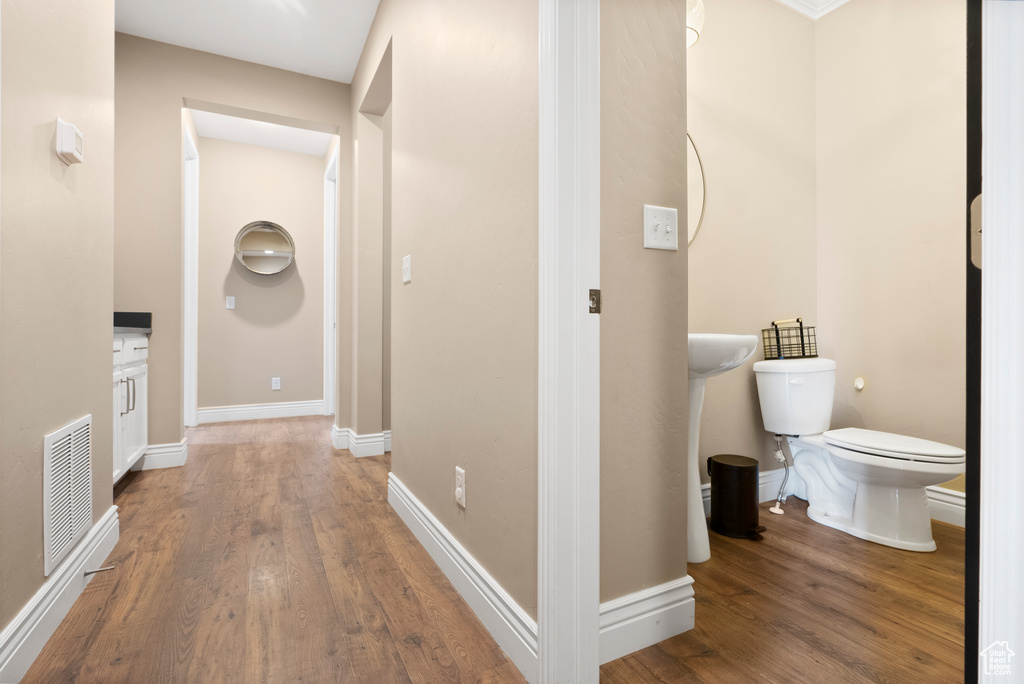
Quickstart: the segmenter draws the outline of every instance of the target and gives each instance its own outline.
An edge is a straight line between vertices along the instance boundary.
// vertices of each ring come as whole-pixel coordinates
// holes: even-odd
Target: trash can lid
[[[719,454],[708,459],[728,470],[746,470],[758,467],[759,463],[756,459],[740,455],[728,454]]]

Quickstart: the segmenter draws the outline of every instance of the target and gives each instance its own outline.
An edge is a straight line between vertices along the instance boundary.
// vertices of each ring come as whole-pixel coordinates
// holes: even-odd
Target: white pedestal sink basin
[[[710,559],[710,549],[707,525],[703,505],[698,463],[699,430],[706,383],[708,378],[727,372],[743,364],[757,349],[758,339],[757,335],[721,334],[695,334],[688,334],[689,388],[688,494],[688,563],[700,563]]]

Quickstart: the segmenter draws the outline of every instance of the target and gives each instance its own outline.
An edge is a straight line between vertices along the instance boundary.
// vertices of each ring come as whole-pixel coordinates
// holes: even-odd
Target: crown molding
[[[847,0],[777,0],[775,1],[790,8],[808,17],[813,20],[819,19],[849,1]]]

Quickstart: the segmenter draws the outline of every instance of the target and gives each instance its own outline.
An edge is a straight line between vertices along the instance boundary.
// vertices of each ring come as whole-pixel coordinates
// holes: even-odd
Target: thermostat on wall
[[[67,165],[84,162],[84,138],[82,134],[74,125],[64,121],[58,117],[56,135],[56,154]]]

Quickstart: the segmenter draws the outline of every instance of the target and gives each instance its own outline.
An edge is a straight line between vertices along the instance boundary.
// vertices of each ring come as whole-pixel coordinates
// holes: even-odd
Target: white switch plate
[[[403,283],[411,283],[411,255],[405,255],[402,260],[402,273]]]
[[[466,508],[466,487],[465,470],[461,467],[456,466],[455,487],[455,502],[462,508]]]
[[[271,382],[271,390],[281,390],[281,377],[272,377]]]
[[[678,214],[677,209],[648,205],[644,205],[644,248],[678,251],[679,247],[678,232]]]
[[[227,310],[235,310],[235,296],[226,296],[225,301],[225,306]]]

